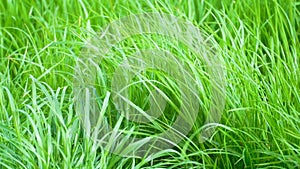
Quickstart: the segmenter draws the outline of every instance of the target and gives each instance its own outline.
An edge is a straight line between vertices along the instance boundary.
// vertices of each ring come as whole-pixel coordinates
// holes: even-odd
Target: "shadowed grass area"
[[[4,0],[0,5],[0,168],[172,168],[300,168],[300,82],[299,56],[300,18],[300,3],[292,0],[282,1],[257,0],[214,1],[192,0],[180,1],[172,0],[122,1],[118,0],[96,1],[90,2],[85,0],[41,1],[22,1]],[[226,71],[226,103],[220,124],[209,141],[200,144],[198,139],[203,119],[201,112],[205,112],[209,98],[205,93],[201,96],[203,103],[198,119],[189,135],[174,148],[161,151],[146,159],[123,157],[111,154],[87,137],[82,129],[80,116],[75,112],[73,82],[76,61],[87,40],[100,31],[103,26],[118,18],[144,12],[165,12],[190,21],[202,30],[204,34],[211,36],[217,41],[222,53]],[[188,63],[198,65],[197,71],[202,82],[208,81],[204,67],[193,59],[193,54],[182,44],[174,42],[167,43],[168,39],[158,36],[141,35],[129,39],[115,47],[110,54],[116,56],[116,60],[108,60],[102,65],[103,74],[98,80],[99,105],[107,114],[111,124],[117,123],[119,117],[111,103],[111,99],[107,102],[110,83],[110,78],[124,51],[130,53],[134,45],[143,48],[159,45],[173,50],[176,55]],[[140,84],[132,87],[134,100],[137,105],[147,107],[148,87]],[[143,80],[152,79],[165,83],[165,90],[172,88],[173,80],[167,81],[162,74],[150,70],[143,76]],[[162,126],[157,125],[147,126],[140,126],[139,132],[149,135],[153,132],[163,130]],[[160,120],[172,123],[175,108],[169,105]],[[121,127],[130,129],[136,125],[124,121]],[[174,102],[180,102],[177,93],[167,92],[168,96],[176,98]],[[210,91],[204,86],[203,91]]]

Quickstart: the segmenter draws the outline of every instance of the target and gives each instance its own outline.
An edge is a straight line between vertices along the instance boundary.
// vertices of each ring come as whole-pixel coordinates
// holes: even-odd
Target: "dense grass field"
[[[54,1],[50,0],[33,1],[1,0],[0,5],[0,168],[159,168],[300,168],[300,42],[300,2],[289,0],[226,0],[222,1],[186,0],[151,0],[139,1],[105,0],[101,1],[73,0]],[[205,142],[200,142],[198,138],[205,115],[203,111],[207,110],[210,90],[204,85],[203,103],[196,123],[188,135],[173,148],[162,150],[146,158],[124,157],[111,153],[88,136],[80,112],[76,111],[74,96],[78,91],[73,91],[74,73],[76,69],[76,63],[87,40],[96,35],[107,24],[126,15],[143,13],[145,12],[158,12],[170,14],[193,23],[197,27],[208,37],[213,38],[218,47],[226,75],[226,101],[221,120],[211,138]],[[112,74],[120,60],[122,53],[130,53],[133,46],[144,48],[159,45],[165,47],[173,46],[176,56],[190,63],[198,64],[192,53],[187,56],[187,47],[182,44],[159,36],[142,35],[133,37],[121,43],[110,54],[116,59],[107,61],[100,65],[102,72],[97,85],[99,106],[111,125],[119,122],[120,116],[116,111],[109,94]],[[134,128],[135,124],[123,120],[120,129],[130,129],[143,130],[144,136],[149,136],[162,129],[158,124]],[[147,87],[140,84],[131,89],[138,105],[147,104]],[[165,80],[161,74],[149,71],[143,78],[149,79],[153,78],[158,81],[172,83],[172,80]],[[165,123],[172,122],[175,107],[169,106],[164,110]],[[203,66],[194,66],[199,79],[210,81]],[[180,101],[176,92],[167,94],[175,99],[174,104]]]

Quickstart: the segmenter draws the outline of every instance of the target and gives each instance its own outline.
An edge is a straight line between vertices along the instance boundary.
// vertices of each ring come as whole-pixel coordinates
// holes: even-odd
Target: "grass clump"
[[[0,168],[171,168],[300,168],[300,86],[299,71],[300,3],[292,0],[284,1],[247,1],[197,1],[149,0],[141,2],[129,1],[67,1],[53,2],[55,1],[6,1],[0,3],[0,145]],[[198,121],[186,138],[173,148],[161,151],[146,159],[128,157],[124,158],[110,153],[86,136],[85,132],[82,128],[80,116],[75,112],[73,83],[76,61],[85,42],[98,32],[103,26],[120,17],[143,12],[160,12],[169,13],[181,18],[189,20],[206,34],[215,39],[222,52],[226,73],[226,104],[220,123],[209,141],[200,144],[198,137],[203,119],[199,114]],[[184,45],[174,42],[166,44],[162,37],[150,37],[155,43],[146,40],[148,35],[131,38],[119,45],[123,52],[131,53],[132,45],[144,47],[159,45],[168,48],[173,45],[177,57],[186,56],[185,61],[197,66],[198,78],[205,82],[205,68],[195,61]],[[117,116],[108,94],[110,83],[109,78],[119,61],[117,57],[115,61],[109,60],[103,66],[102,78],[98,79],[99,106],[107,115],[111,114]],[[172,82],[165,79],[153,70],[149,70],[144,76],[144,80],[154,79],[172,86]],[[142,91],[131,94],[147,100],[147,88],[152,86],[138,85],[132,87],[133,91]],[[140,126],[141,131],[149,131],[162,130],[159,125],[150,127]],[[172,122],[173,117],[168,107],[165,112],[165,123]],[[203,106],[199,108],[205,111],[205,98],[209,99],[203,91]],[[123,128],[129,128],[135,125],[122,121]],[[147,104],[136,99],[136,104],[147,108]],[[123,54],[115,48],[111,54],[117,56]],[[111,116],[111,123],[117,123],[118,117]],[[175,97],[173,93],[169,93],[169,97]]]

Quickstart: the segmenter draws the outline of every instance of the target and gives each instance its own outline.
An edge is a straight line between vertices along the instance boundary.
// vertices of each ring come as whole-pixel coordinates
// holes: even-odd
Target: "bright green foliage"
[[[101,1],[73,0],[56,1],[52,0],[31,1],[2,0],[0,4],[0,168],[150,168],[300,168],[300,162],[300,42],[300,3],[295,0],[226,0],[222,1],[186,0],[153,0],[138,1],[106,0]],[[212,138],[204,143],[199,143],[197,138],[201,125],[196,124],[189,136],[176,147],[158,153],[146,159],[120,157],[109,153],[86,137],[82,128],[80,117],[75,113],[72,87],[75,63],[86,40],[91,37],[109,22],[127,15],[144,12],[165,12],[190,21],[199,27],[206,35],[213,36],[221,48],[226,71],[226,106],[220,124]],[[133,37],[141,46],[149,44],[145,40],[148,34],[141,37]],[[141,90],[139,97],[148,97],[144,86],[140,85],[134,90]],[[107,95],[100,92],[103,85],[99,85],[100,95],[102,107],[106,107],[104,100]],[[185,46],[179,44],[173,48],[179,53],[181,49],[186,52]],[[119,45],[125,48],[133,42],[129,40]],[[113,66],[104,68],[108,74],[112,72]],[[106,64],[113,65],[118,63],[117,59]],[[167,45],[162,41],[157,41],[157,45]],[[113,113],[108,106],[106,114]],[[99,82],[110,83],[103,78]],[[154,129],[160,130],[159,126],[153,125]],[[203,72],[200,66],[198,72]],[[186,62],[192,63],[192,59]],[[165,111],[167,117],[169,112]]]

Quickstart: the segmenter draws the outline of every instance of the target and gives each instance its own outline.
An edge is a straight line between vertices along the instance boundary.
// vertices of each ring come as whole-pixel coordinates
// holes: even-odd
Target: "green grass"
[[[223,1],[182,0],[129,1],[114,0],[88,2],[84,0],[44,1],[25,1],[3,0],[0,5],[0,168],[203,168],[300,168],[300,78],[299,59],[300,46],[299,42],[300,32],[300,2],[290,0],[260,1],[245,0]],[[226,70],[226,104],[220,123],[209,141],[200,144],[198,137],[202,122],[201,113],[194,127],[187,137],[172,149],[161,151],[148,158],[121,157],[110,153],[87,136],[82,126],[80,115],[75,112],[73,83],[76,61],[86,41],[107,24],[116,19],[129,15],[144,12],[164,12],[189,20],[202,30],[206,35],[210,35],[217,41]],[[116,56],[114,60],[107,60],[102,66],[101,76],[97,80],[98,102],[109,123],[116,124],[120,118],[108,94],[112,74],[120,60],[123,53],[132,53],[133,47],[145,48],[157,45],[174,49],[174,53],[185,62],[197,65],[197,61],[184,45],[158,36],[135,36],[119,44],[109,55]],[[176,113],[176,103],[180,101],[176,92],[168,92],[174,81],[166,79],[163,74],[150,70],[140,79],[143,83],[148,79],[154,79],[162,85],[157,84],[175,103],[167,108],[160,120],[162,124],[171,123]],[[152,86],[138,84],[130,90],[139,92],[131,93],[139,99],[134,101],[137,105],[147,107],[147,96]],[[150,126],[142,126],[134,132],[139,133],[144,131],[145,135],[151,135],[150,131],[160,131],[164,129],[160,122]],[[210,90],[204,84],[203,105],[200,109],[206,111]],[[202,81],[208,81],[204,66],[199,66],[195,71]],[[119,128],[135,129],[135,124],[122,120]]]

